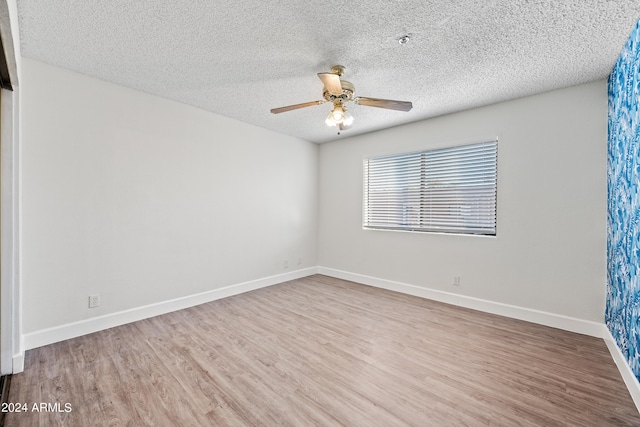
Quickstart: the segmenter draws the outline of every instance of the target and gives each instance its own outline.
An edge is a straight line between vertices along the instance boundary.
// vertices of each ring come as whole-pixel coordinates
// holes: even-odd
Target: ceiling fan
[[[336,126],[341,130],[349,129],[354,120],[353,116],[347,112],[345,104],[352,101],[360,105],[381,108],[403,111],[407,112],[412,109],[412,102],[400,101],[376,98],[362,97],[358,97],[354,96],[355,88],[353,84],[340,78],[344,74],[345,66],[337,65],[332,67],[330,72],[317,74],[324,86],[323,96],[323,100],[309,102],[271,109],[271,113],[276,114],[329,102],[333,103],[333,109],[325,121],[328,126]]]

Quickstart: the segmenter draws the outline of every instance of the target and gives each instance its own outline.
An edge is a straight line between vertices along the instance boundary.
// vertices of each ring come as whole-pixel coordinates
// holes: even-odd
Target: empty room
[[[640,426],[640,3],[627,1],[426,1],[304,2],[117,0],[0,0],[0,375],[0,425],[15,426]]]

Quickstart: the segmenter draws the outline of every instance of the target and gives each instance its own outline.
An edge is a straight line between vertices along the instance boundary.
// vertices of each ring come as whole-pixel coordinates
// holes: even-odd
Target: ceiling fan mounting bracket
[[[344,74],[345,68],[344,66],[340,65],[336,65],[331,68],[331,73],[341,76]]]

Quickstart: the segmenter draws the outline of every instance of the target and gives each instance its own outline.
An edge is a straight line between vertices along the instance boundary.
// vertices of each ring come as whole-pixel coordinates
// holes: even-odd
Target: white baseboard
[[[174,299],[101,316],[33,332],[23,335],[23,351],[46,345],[129,323],[179,310],[261,288],[312,275],[317,273],[317,267],[312,267],[233,285],[205,292]],[[16,361],[14,357],[14,373],[16,368]],[[24,356],[21,363],[24,367]]]
[[[640,383],[631,369],[626,359],[617,344],[609,329],[603,324],[604,334],[604,340],[614,360],[632,398],[639,411],[640,411]]]
[[[325,267],[319,266],[318,273],[371,286],[399,292],[463,307],[552,327],[586,335],[603,338],[602,323],[594,322],[517,306],[446,292],[388,280]]]
[[[12,373],[15,374],[19,373],[24,371],[24,360],[25,356],[24,351],[20,353],[12,356]]]

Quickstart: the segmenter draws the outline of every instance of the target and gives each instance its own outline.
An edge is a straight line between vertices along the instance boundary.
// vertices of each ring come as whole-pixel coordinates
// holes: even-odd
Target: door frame
[[[20,176],[19,99],[18,77],[20,60],[17,4],[16,0],[0,0],[0,43],[1,47],[0,58],[0,119],[0,374],[4,375],[21,372],[24,368],[24,352],[22,344],[20,285]]]
[[[20,339],[19,280],[19,204],[17,131],[17,92],[4,89],[0,89],[0,215],[0,374],[4,375],[23,371],[24,359]]]

